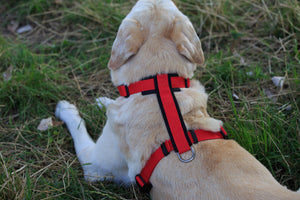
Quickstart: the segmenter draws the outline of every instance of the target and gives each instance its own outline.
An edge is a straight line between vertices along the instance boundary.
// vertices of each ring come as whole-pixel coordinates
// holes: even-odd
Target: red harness
[[[180,88],[190,88],[190,80],[180,77],[176,74],[162,74],[151,77],[142,80],[131,84],[129,86],[123,85],[119,86],[118,89],[121,96],[128,97],[133,94],[140,93],[143,95],[156,94],[163,118],[170,137],[170,140],[165,141],[150,157],[146,163],[140,174],[136,175],[136,181],[143,191],[148,192],[151,190],[152,186],[149,180],[153,171],[160,160],[169,154],[173,149],[176,153],[181,162],[189,162],[193,160],[195,156],[195,152],[192,145],[204,140],[219,139],[227,139],[227,132],[221,127],[221,132],[215,132],[200,130],[192,130],[188,131],[183,120],[174,92],[180,91]],[[192,150],[192,157],[186,160],[181,158],[180,154]]]

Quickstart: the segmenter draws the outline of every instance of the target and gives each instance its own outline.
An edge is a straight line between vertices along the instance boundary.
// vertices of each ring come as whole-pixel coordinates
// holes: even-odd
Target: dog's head
[[[139,80],[145,77],[161,73],[176,73],[186,78],[191,78],[196,67],[196,64],[203,64],[204,58],[200,41],[189,19],[178,10],[172,0],[139,0],[123,21],[119,28],[117,36],[113,44],[111,56],[108,66],[111,70],[112,80],[115,85],[128,84]]]

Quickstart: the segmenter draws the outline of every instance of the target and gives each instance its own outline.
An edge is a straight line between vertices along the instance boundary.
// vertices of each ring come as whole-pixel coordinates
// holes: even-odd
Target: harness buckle
[[[187,163],[192,161],[195,157],[195,151],[193,147],[189,147],[191,148],[192,156],[188,159],[183,159],[180,154],[180,153],[177,152],[176,155],[177,153],[178,159],[182,162]]]

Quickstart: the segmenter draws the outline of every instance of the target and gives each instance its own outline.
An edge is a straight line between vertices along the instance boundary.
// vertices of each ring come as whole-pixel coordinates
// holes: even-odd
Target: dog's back
[[[195,145],[196,157],[191,163],[181,163],[174,152],[162,159],[156,167],[150,180],[154,184],[150,194],[155,199],[262,199],[299,199],[299,195],[291,192],[280,186],[264,166],[259,163],[253,156],[232,140],[214,140],[202,142]],[[109,63],[113,81],[115,85],[128,84],[135,82],[152,75],[164,73],[176,73],[185,78],[191,78],[197,64],[203,63],[204,59],[200,41],[192,26],[191,22],[176,7],[171,0],[140,0],[121,24],[120,28],[112,50],[112,56]],[[155,95],[144,96],[136,95],[126,99],[121,97],[110,108],[111,116],[108,112],[108,116],[114,119],[116,130],[121,136],[121,147],[127,160],[129,168],[129,177],[133,177],[140,172],[153,151],[158,148],[160,144],[169,138],[165,125],[163,121]],[[218,131],[222,123],[210,117],[206,112],[207,96],[199,83],[193,82],[192,87],[175,94],[185,122],[188,129],[201,129],[213,131]],[[190,156],[188,151],[185,155]]]

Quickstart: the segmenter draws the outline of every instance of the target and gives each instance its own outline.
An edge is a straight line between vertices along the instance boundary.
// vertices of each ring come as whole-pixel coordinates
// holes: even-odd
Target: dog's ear
[[[203,64],[204,62],[204,57],[201,45],[201,43],[191,23],[188,19],[184,20],[175,19],[173,23],[173,29],[171,33],[171,39],[176,45],[176,47],[179,53],[187,58],[190,62],[194,63]]]
[[[111,57],[109,61],[108,66],[110,69],[115,70],[119,68],[122,65],[131,57],[137,53],[143,42],[142,28],[141,28],[140,24],[137,20],[129,19],[124,19],[118,30],[117,36],[113,44],[111,55]]]

